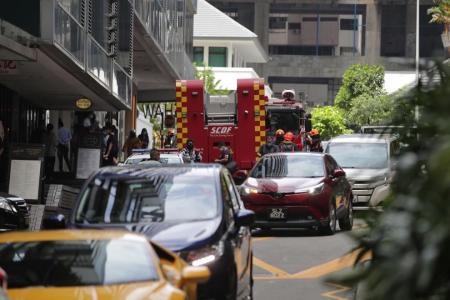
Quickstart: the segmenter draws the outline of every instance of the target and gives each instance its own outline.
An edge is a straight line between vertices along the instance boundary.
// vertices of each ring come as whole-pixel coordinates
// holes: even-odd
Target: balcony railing
[[[176,0],[135,0],[135,11],[137,16],[147,31],[154,39],[173,66],[181,78],[193,78],[193,68],[192,63],[185,51],[184,40],[184,35],[185,9],[180,9]],[[196,4],[197,1],[192,2]]]
[[[131,77],[117,64],[113,58],[109,56],[104,48],[100,46],[90,34],[86,30],[66,9],[59,1],[55,1],[54,28],[53,42],[60,48],[89,74],[105,87],[109,92],[115,96],[128,106],[131,107],[132,88]]]

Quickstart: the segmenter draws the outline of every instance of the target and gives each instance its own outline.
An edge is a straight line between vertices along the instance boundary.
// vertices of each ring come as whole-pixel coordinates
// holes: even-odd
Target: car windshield
[[[256,178],[266,178],[293,177],[297,178],[308,177],[321,177],[325,176],[323,157],[322,156],[296,155],[270,155],[272,156],[267,156],[261,159],[252,171],[250,176]]]
[[[97,179],[87,188],[82,196],[81,201],[76,213],[76,222],[81,223],[142,223],[175,221],[174,222],[211,219],[218,214],[218,198],[214,180],[210,177],[202,176],[192,176],[186,174],[182,176],[164,175],[147,178],[116,180],[103,180]]]
[[[0,265],[8,275],[8,288],[20,288],[38,286],[51,286],[60,287],[122,284],[127,283],[158,280],[158,273],[152,258],[150,245],[145,242],[117,240],[73,240],[68,241],[43,241],[6,243],[0,244]]]
[[[371,169],[383,169],[388,167],[388,152],[386,143],[330,143],[328,149],[329,154],[331,154],[342,168]]]
[[[184,162],[176,155],[167,155],[161,154],[160,157],[160,162],[163,164],[178,164]],[[149,156],[145,157],[146,156],[138,156],[134,157],[129,157],[125,162],[125,164],[129,165],[133,165],[138,164],[144,161],[149,160]]]

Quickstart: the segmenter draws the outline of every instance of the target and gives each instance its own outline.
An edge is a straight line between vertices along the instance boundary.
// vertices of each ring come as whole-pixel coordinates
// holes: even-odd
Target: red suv
[[[353,212],[351,187],[346,178],[345,173],[331,155],[319,153],[297,153],[277,153],[264,155],[254,167],[240,189],[241,197],[247,209],[253,210],[256,214],[255,227],[264,228],[281,228],[304,227],[317,228],[324,234],[335,234],[337,220],[341,230],[351,230],[353,225]]]

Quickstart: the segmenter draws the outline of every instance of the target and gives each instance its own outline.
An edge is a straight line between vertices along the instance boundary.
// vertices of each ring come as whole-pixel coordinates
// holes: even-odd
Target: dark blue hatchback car
[[[239,194],[228,171],[219,165],[199,165],[156,167],[140,166],[103,168],[86,181],[68,225],[73,228],[115,228],[120,227],[147,235],[151,239],[180,254],[186,261],[195,266],[205,265],[209,267],[212,275],[208,282],[199,286],[199,299],[251,299],[253,283],[252,274],[252,251],[250,227],[254,218],[253,212],[245,209],[240,199]]]

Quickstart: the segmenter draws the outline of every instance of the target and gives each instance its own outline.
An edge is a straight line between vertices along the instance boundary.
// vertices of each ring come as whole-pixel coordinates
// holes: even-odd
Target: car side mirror
[[[344,177],[346,175],[345,171],[344,171],[341,169],[336,169],[335,171],[334,169],[333,176],[334,177]]]
[[[236,185],[241,185],[247,179],[248,175],[248,171],[246,170],[237,170],[233,175],[233,179]]]
[[[238,227],[249,226],[253,225],[253,224],[255,220],[255,214],[253,211],[245,209],[242,209],[238,211],[235,217],[235,220],[236,224]]]
[[[194,267],[192,266],[188,266],[184,268],[183,269],[181,273],[182,285],[185,285],[201,283],[206,282],[210,277],[210,272],[208,268],[209,267],[203,266]]]
[[[51,215],[45,218],[44,218],[42,226],[43,229],[62,229],[66,228],[66,220],[64,215],[62,214],[58,214],[56,215]]]

